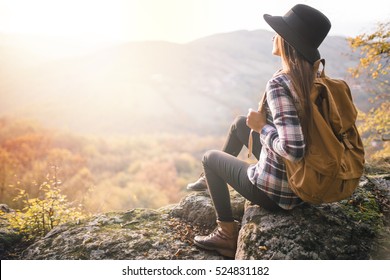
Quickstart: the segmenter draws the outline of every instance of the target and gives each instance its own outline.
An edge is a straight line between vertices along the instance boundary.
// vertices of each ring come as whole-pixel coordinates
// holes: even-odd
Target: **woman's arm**
[[[263,126],[260,132],[260,138],[262,145],[290,161],[298,161],[303,158],[305,150],[305,143],[301,125],[295,105],[291,94],[287,85],[281,76],[280,76],[269,81],[266,88],[267,98],[267,102],[272,116],[274,127],[268,124]]]

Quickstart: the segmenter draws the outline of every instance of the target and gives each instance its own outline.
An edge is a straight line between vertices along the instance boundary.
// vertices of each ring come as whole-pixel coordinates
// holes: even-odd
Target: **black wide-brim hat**
[[[331,27],[331,24],[328,18],[321,12],[309,6],[301,4],[295,5],[295,6],[283,16],[273,16],[266,14],[263,16],[265,21],[288,43],[292,46],[307,60],[312,64],[316,61],[321,58],[318,49],[321,44],[327,35]]]

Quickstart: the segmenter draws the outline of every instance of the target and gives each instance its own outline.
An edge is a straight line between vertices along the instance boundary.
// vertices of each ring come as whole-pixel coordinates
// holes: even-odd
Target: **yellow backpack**
[[[357,111],[353,103],[351,92],[346,81],[330,78],[325,75],[325,59],[318,60],[315,66],[317,70],[320,63],[324,64],[319,78],[316,78],[311,93],[311,100],[313,108],[313,126],[310,132],[311,141],[310,146],[304,158],[298,162],[285,161],[286,168],[290,187],[302,200],[315,204],[334,202],[347,198],[352,194],[358,185],[364,169],[364,148],[359,134],[355,124],[357,116]]]
[[[350,197],[359,184],[359,180],[363,173],[364,163],[364,151],[361,139],[355,124],[357,116],[357,111],[353,103],[350,89],[346,81],[330,78],[325,75],[325,59],[316,61],[315,68],[316,70],[322,62],[323,68],[319,77],[315,79],[311,94],[311,99],[313,110],[313,125],[309,132],[311,139],[310,145],[303,159],[297,162],[292,162],[284,158],[290,188],[305,202],[316,204],[335,202]],[[251,149],[251,142],[248,147]]]

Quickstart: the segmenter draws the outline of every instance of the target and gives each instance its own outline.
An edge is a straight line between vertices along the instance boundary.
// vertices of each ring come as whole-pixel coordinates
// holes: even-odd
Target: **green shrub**
[[[78,207],[73,207],[67,199],[65,195],[61,194],[61,190],[59,189],[57,180],[54,179],[47,182],[42,183],[39,188],[39,196],[36,198],[30,198],[26,191],[22,189],[18,189],[18,194],[14,200],[22,202],[23,206],[22,210],[17,210],[14,212],[6,214],[9,222],[9,227],[15,229],[27,239],[29,240],[45,235],[55,227],[61,224],[72,221],[76,222],[85,216]]]

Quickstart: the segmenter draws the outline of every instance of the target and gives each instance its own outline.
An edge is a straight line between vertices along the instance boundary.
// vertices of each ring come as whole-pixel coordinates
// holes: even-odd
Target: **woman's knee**
[[[246,123],[246,117],[244,116],[237,116],[234,120],[231,126],[231,129],[234,130],[240,129],[242,127],[247,126]]]
[[[213,160],[216,156],[219,151],[215,150],[211,150],[207,151],[203,156],[202,161],[203,166],[207,166],[209,162]]]

